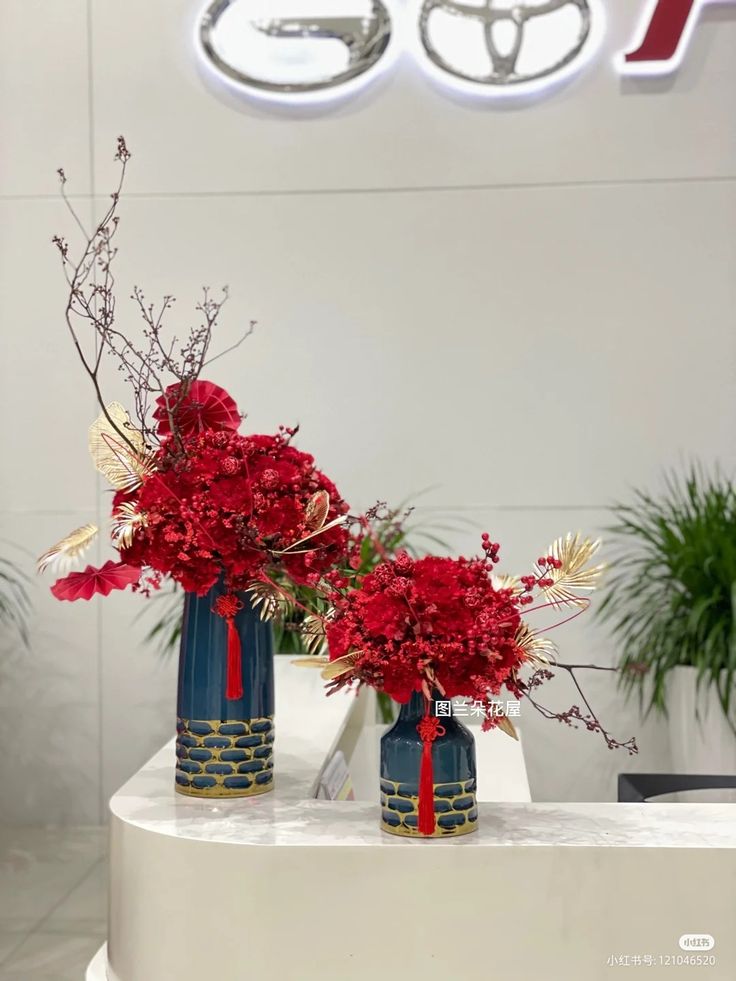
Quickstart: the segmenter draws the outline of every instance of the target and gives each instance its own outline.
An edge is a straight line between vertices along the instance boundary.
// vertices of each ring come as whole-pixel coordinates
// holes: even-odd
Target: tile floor
[[[0,827],[0,981],[83,981],[88,963],[106,938],[107,874],[106,844],[107,829],[98,827],[52,828]]]

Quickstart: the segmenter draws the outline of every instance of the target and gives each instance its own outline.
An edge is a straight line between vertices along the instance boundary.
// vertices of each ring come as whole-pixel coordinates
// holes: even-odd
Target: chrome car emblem
[[[476,4],[447,0],[425,0],[420,10],[419,29],[421,47],[434,66],[458,79],[491,87],[512,86],[547,78],[574,62],[581,54],[591,33],[591,10],[589,0],[480,0]],[[466,22],[463,35],[451,23],[453,18],[462,18]],[[449,43],[454,33],[456,42],[452,48]],[[537,35],[532,41],[531,32]]]
[[[199,24],[199,37],[204,53],[214,67],[231,80],[263,94],[286,95],[310,94],[338,87],[367,75],[385,55],[391,39],[391,18],[387,7],[379,0],[270,0],[214,0],[206,10]]]

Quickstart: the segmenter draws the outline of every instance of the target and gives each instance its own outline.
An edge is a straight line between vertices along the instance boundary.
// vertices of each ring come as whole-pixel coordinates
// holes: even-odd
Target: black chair
[[[645,802],[649,799],[657,796],[692,790],[736,788],[736,775],[691,775],[669,774],[618,774],[618,802]]]

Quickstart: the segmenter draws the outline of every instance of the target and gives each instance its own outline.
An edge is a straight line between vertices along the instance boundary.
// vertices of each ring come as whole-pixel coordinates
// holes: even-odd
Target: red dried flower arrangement
[[[431,556],[415,559],[406,554],[381,563],[352,589],[335,573],[329,574],[331,610],[323,625],[330,660],[323,671],[330,693],[350,685],[369,685],[405,704],[415,691],[425,694],[425,714],[417,729],[424,744],[419,785],[419,831],[431,835],[434,829],[431,744],[439,733],[439,721],[428,713],[435,694],[447,699],[463,697],[484,705],[484,731],[498,726],[515,737],[514,724],[492,703],[502,689],[530,703],[548,717],[603,734],[609,747],[622,747],[636,753],[635,741],[617,742],[604,729],[586,701],[587,714],[575,706],[563,713],[552,713],[536,702],[535,689],[551,676],[550,666],[566,670],[573,675],[577,667],[556,662],[554,643],[528,625],[522,614],[543,610],[573,610],[546,631],[572,619],[587,608],[590,600],[581,594],[594,589],[603,567],[589,564],[600,543],[569,535],[555,542],[544,557],[539,558],[532,574],[516,579],[495,577],[494,569],[499,559],[499,545],[483,534],[483,558],[444,558]],[[531,677],[523,678],[520,669],[531,665]]]
[[[216,300],[206,288],[197,309],[203,321],[182,340],[164,338],[164,318],[175,300],[168,295],[156,311],[137,287],[133,293],[143,322],[140,344],[115,327],[116,300],[111,266],[116,254],[117,209],[130,153],[121,137],[116,157],[121,167],[120,182],[108,210],[86,243],[79,260],[71,260],[67,241],[55,238],[70,291],[66,311],[67,325],[84,368],[92,381],[102,412],[88,433],[93,462],[116,492],[113,500],[111,539],[121,558],[98,569],[91,566],[57,581],[51,591],[61,600],[87,599],[129,586],[146,593],[159,587],[162,576],[169,576],[187,591],[203,595],[221,578],[228,589],[216,610],[229,623],[231,647],[238,637],[232,625],[240,591],[265,587],[277,590],[269,577],[280,573],[298,584],[318,578],[345,556],[350,536],[344,525],[348,509],[333,483],[315,467],[313,457],[290,445],[295,430],[282,427],[276,435],[239,435],[242,418],[234,399],[222,387],[199,378],[206,365],[214,328],[228,293]],[[100,371],[107,355],[112,355],[133,392],[136,423],[118,402],[105,403],[101,393]],[[39,559],[39,569],[64,565],[83,554],[99,531],[90,523],[72,532]],[[228,675],[228,697],[239,697],[237,681]],[[80,324],[91,328],[93,343],[79,334]],[[232,348],[242,343],[254,329],[252,323]],[[60,170],[62,193],[73,211],[64,191],[66,178]]]
[[[494,590],[489,573],[491,559],[457,559],[429,556],[415,560],[405,553],[380,565],[362,580],[361,589],[333,594],[333,614],[326,627],[330,659],[349,668],[332,683],[337,688],[355,680],[386,692],[399,703],[407,702],[414,691],[423,690],[428,698],[434,689],[449,699],[460,695],[489,703],[525,657],[516,640],[522,620],[518,600],[511,589]]]
[[[314,466],[314,458],[289,444],[294,431],[282,429],[277,435],[242,435],[230,431],[203,429],[199,434],[184,439],[181,449],[168,439],[156,456],[156,471],[132,494],[121,490],[115,497],[113,517],[140,522],[129,544],[121,543],[121,558],[127,563],[168,575],[189,591],[203,596],[223,574],[227,586],[235,592],[246,589],[270,568],[279,565],[294,582],[306,583],[312,573],[323,573],[343,557],[348,537],[340,519],[349,510],[332,482]],[[318,500],[327,504],[317,525],[312,514]]]

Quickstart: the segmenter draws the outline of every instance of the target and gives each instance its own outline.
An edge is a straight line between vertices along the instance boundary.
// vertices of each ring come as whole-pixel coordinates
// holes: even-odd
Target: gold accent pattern
[[[181,794],[204,798],[233,798],[253,796],[269,792],[273,789],[273,751],[274,731],[273,716],[244,720],[177,720],[175,790]]]
[[[476,797],[476,780],[472,778],[468,780],[434,785],[435,831],[431,837],[439,838],[469,834],[478,828],[478,815]],[[418,832],[418,799],[416,786],[395,781],[382,777],[380,782],[382,815],[381,822],[382,830],[391,834],[415,838],[429,837]]]

